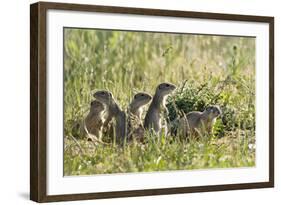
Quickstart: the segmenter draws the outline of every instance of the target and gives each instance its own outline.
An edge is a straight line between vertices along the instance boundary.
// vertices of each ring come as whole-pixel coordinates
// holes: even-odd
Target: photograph
[[[211,34],[122,30],[70,27],[63,27],[63,168],[64,176],[111,174],[192,170],[231,169],[256,166],[256,36],[217,35]]]
[[[30,171],[30,199],[37,202],[49,202],[175,194],[274,187],[274,17],[178,10],[174,10],[65,3],[39,2],[31,5],[30,10]]]

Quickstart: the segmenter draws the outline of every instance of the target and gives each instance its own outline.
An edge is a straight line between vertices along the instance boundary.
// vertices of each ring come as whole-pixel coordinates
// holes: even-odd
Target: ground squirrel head
[[[90,111],[93,112],[98,113],[102,112],[105,108],[103,104],[100,102],[96,100],[93,100],[91,103]]]
[[[113,96],[111,92],[104,90],[100,90],[102,91],[98,91],[93,94],[93,95],[98,101],[107,105],[109,105],[111,102],[112,104]]]
[[[222,112],[219,106],[215,105],[213,105],[206,107],[206,108],[203,113],[210,117],[212,119],[219,117],[222,113]]]
[[[139,94],[138,92],[135,96],[134,94],[134,97],[130,105],[130,107],[132,107],[136,109],[137,109],[147,104],[151,101],[152,97],[152,96],[147,93],[141,92]]]
[[[176,88],[176,86],[170,83],[162,83],[158,85],[156,91],[157,94],[163,96],[163,97],[173,92]]]

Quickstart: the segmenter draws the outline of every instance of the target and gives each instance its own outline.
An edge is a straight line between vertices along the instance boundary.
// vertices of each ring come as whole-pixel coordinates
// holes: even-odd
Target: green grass
[[[255,165],[255,38],[196,35],[166,34],[139,32],[129,32],[75,29],[65,29],[64,34],[65,41],[64,68],[64,142],[64,175],[79,175],[173,170],[213,168],[244,167]],[[183,112],[186,113],[193,110],[203,111],[207,105],[216,104],[222,108],[223,114],[217,121],[214,127],[214,135],[204,137],[196,141],[192,140],[188,142],[177,137],[167,136],[166,138],[146,135],[146,143],[142,144],[136,142],[123,145],[114,144],[104,145],[96,145],[81,138],[73,139],[75,125],[84,118],[88,111],[92,92],[99,89],[109,89],[122,108],[126,109],[133,95],[138,91],[145,91],[153,94],[157,85],[165,81],[175,83],[178,87],[174,95],[168,99],[169,120],[173,120]]]

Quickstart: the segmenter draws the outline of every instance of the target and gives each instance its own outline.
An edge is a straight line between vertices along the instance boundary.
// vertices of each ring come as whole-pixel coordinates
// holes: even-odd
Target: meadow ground
[[[80,175],[154,171],[217,168],[246,167],[255,165],[255,38],[199,35],[169,34],[142,32],[108,31],[64,28],[64,171],[64,175]],[[162,82],[172,82],[178,87],[173,96],[168,98],[167,105],[169,112],[169,121],[176,119],[180,114],[195,110],[202,112],[207,105],[215,104],[220,106],[223,113],[214,126],[214,134],[210,136],[204,136],[200,139],[187,141],[178,137],[166,136],[156,137],[146,133],[146,143],[133,142],[129,144],[119,145],[115,143],[104,145],[100,144],[96,145],[76,135],[74,128],[85,116],[89,110],[92,94],[95,90],[106,89],[111,91],[122,109],[126,109],[133,95],[139,91],[144,91],[154,95],[156,86]]]

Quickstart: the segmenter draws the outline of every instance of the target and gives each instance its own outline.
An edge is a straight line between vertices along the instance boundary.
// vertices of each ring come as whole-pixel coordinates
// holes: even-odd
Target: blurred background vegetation
[[[64,125],[65,141],[64,164],[65,175],[125,172],[170,170],[221,167],[230,167],[251,166],[255,165],[255,38],[185,34],[173,34],[141,32],[114,31],[64,28]],[[169,98],[167,104],[169,111],[169,120],[173,120],[183,112],[186,113],[194,110],[202,112],[207,105],[216,104],[221,107],[223,114],[217,121],[214,128],[215,134],[207,140],[201,140],[187,143],[174,139],[168,143],[161,141],[144,144],[137,144],[129,145],[125,148],[117,145],[107,146],[94,146],[83,139],[78,139],[77,143],[73,143],[73,128],[76,123],[82,120],[88,111],[93,91],[100,89],[109,89],[122,108],[126,109],[133,95],[139,91],[144,91],[154,94],[156,86],[164,81],[176,84],[178,88],[174,96]]]

